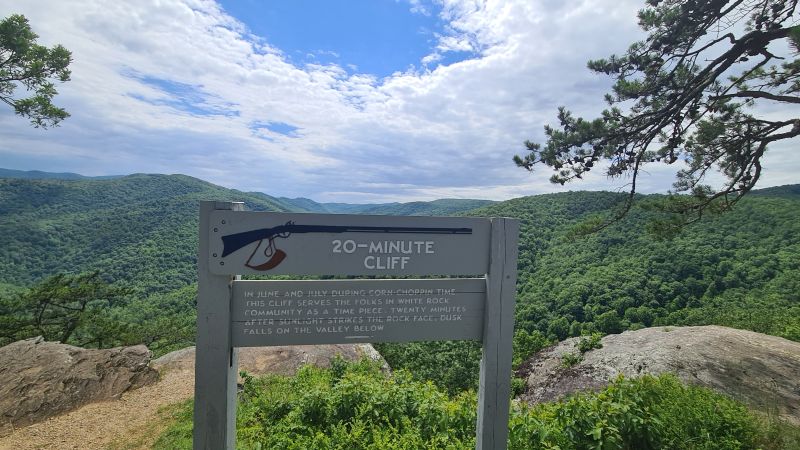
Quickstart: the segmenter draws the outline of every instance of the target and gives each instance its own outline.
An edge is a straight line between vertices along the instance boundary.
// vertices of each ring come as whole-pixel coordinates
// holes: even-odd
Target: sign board
[[[475,339],[483,341],[475,447],[480,450],[504,450],[507,446],[518,225],[517,220],[500,218],[412,217],[244,212],[242,203],[201,202],[198,265],[198,304],[193,449],[235,449],[237,347],[253,346]],[[239,274],[351,275],[355,276],[478,275],[482,278],[241,281]]]
[[[482,339],[486,293],[486,279],[466,279],[345,280],[295,281],[234,281],[232,289],[232,339],[234,347],[312,344],[399,342],[431,340]]]
[[[482,275],[488,272],[489,238],[491,224],[489,219],[449,217],[406,217],[225,211],[214,211],[210,217],[209,263],[212,273],[219,274],[368,275]]]

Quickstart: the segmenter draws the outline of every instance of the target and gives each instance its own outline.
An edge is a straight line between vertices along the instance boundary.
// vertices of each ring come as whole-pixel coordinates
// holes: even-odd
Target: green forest
[[[606,192],[572,192],[525,197],[471,209],[475,202],[436,202],[414,210],[425,213],[443,208],[458,215],[515,217],[521,220],[519,272],[516,318],[518,360],[548,342],[594,332],[613,333],[650,326],[720,324],[800,340],[800,185],[759,190],[739,204],[734,211],[707,219],[689,227],[673,239],[661,239],[645,230],[652,215],[646,205],[658,196],[644,196],[626,219],[598,233],[584,236],[571,232],[583,221],[614,206],[623,195]],[[244,201],[247,210],[306,211],[319,208],[308,203],[309,209],[263,194],[234,191],[182,175],[135,175],[106,180],[52,180],[0,179],[0,283],[5,321],[28,290],[56,275],[75,276],[96,271],[102,279],[127,293],[97,314],[108,314],[118,326],[100,341],[110,345],[146,342],[159,354],[190,343],[193,335],[198,201],[207,199]],[[475,343],[438,343],[380,346],[393,365],[412,368],[425,380],[441,361],[432,361],[453,353],[453,377],[443,376],[442,386],[462,388],[474,385],[473,372],[480,354]],[[409,214],[409,204],[395,204],[396,210],[380,204],[382,213]],[[5,330],[1,342],[23,337]],[[171,324],[175,335],[163,335],[164,325]]]
[[[617,205],[623,194],[604,192],[571,192],[524,197],[498,203],[446,201],[431,205],[380,205],[380,212],[391,214],[442,212],[468,216],[520,218],[521,226],[514,352],[515,367],[544,346],[571,336],[607,334],[651,326],[717,324],[800,340],[800,184],[757,191],[739,203],[733,211],[697,222],[669,240],[646,231],[654,213],[646,205],[660,196],[642,196],[627,218],[596,234],[582,235],[574,231],[585,221]],[[248,210],[318,212],[320,206],[223,188],[190,177],[178,175],[136,175],[104,180],[46,180],[0,179],[0,345],[36,335],[90,348],[144,343],[158,356],[193,344],[195,332],[196,262],[198,201],[207,199],[244,201]],[[397,448],[470,448],[481,345],[475,341],[375,345],[398,375],[380,379],[369,369],[341,366],[338,374],[309,368],[296,378],[270,378],[248,381],[240,408],[240,440],[265,443],[263,448],[285,448],[286,442],[313,443],[321,448],[348,448],[343,442],[366,438],[371,444],[358,448],[380,448],[387,441],[397,442]],[[577,397],[565,402],[513,411],[511,448],[528,448],[534,438],[542,448],[569,448],[581,433],[601,433],[608,442],[624,442],[630,448],[640,448],[637,439],[674,439],[688,423],[670,424],[665,430],[626,428],[634,418],[615,416],[614,394],[632,402],[646,390],[649,401],[660,395],[691,397],[701,411],[723,402],[709,392],[690,390],[671,378],[640,381],[621,380],[605,393]],[[352,395],[346,414],[336,404],[316,404],[306,396],[283,406],[267,407],[275,392],[297,392],[290,387],[304,376],[331,398]],[[742,423],[714,423],[718,429],[733,430],[736,442],[762,442],[765,448],[783,448],[768,443],[770,424],[759,426],[755,417],[733,414]],[[162,439],[185,439],[190,406],[176,412],[177,423]],[[583,410],[593,410],[608,427],[598,431],[573,419]],[[276,414],[270,425],[287,430],[282,441],[271,441],[262,415]],[[379,433],[357,434],[354,423],[369,431],[375,419],[387,426]],[[366,386],[376,385],[362,393],[349,392],[350,375]],[[398,411],[376,411],[369,418],[360,416],[383,404],[397,403]],[[637,403],[624,408],[655,414],[652,404]],[[694,448],[753,448],[748,446],[698,446]],[[679,419],[658,417],[651,425]],[[455,444],[443,447],[443,435]],[[326,441],[320,435],[341,437]],[[426,420],[440,424],[431,429]]]
[[[652,215],[646,208],[635,209],[625,220],[596,234],[577,237],[573,230],[584,219],[614,206],[622,195],[604,192],[573,192],[514,199],[467,213],[471,215],[516,217],[521,220],[520,247],[516,312],[515,359],[521,361],[550,342],[597,332],[607,334],[659,325],[721,325],[755,331],[800,341],[800,199],[798,185],[761,190],[739,204],[735,210],[689,226],[674,239],[660,239],[644,230]],[[452,391],[476,386],[480,348],[476,342],[436,342],[399,345],[382,344],[377,347],[390,362],[410,369],[422,379],[441,380],[440,385]],[[647,196],[639,201],[646,207]]]

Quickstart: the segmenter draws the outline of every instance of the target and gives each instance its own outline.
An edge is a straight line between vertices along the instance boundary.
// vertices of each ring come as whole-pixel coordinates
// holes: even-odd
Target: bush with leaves
[[[583,360],[583,355],[579,352],[568,352],[561,355],[560,362],[561,367],[565,368],[569,368],[573,367],[578,364]]]
[[[434,341],[432,342],[416,342],[401,344],[390,343],[376,344],[375,346],[391,367],[395,369],[403,369],[408,371],[416,381],[424,382],[429,380],[452,395],[470,389],[477,390],[481,351],[481,343],[476,341]]]
[[[512,343],[513,347],[513,355],[512,366],[516,368],[531,356],[551,344],[551,343],[542,333],[537,330],[530,332],[523,329],[517,329],[514,334]]]
[[[603,335],[600,333],[593,333],[589,335],[582,336],[576,344],[576,348],[582,353],[585,353],[591,350],[595,349],[599,349],[603,347],[601,340]]]
[[[237,426],[238,448],[264,450],[309,449],[366,450],[473,449],[475,444],[476,397],[472,391],[450,396],[430,383],[416,382],[403,370],[387,377],[374,362],[345,363],[338,361],[335,369],[303,367],[294,378],[274,375],[257,378],[245,375],[244,387],[239,399]],[[683,386],[677,378],[667,375],[629,380],[619,378],[601,392],[575,395],[560,402],[512,407],[509,426],[509,450],[550,449],[572,450],[585,449],[705,449],[783,449],[800,444],[800,429],[780,422],[765,423],[740,403],[704,388]],[[192,404],[188,402],[174,412],[175,421],[159,438],[154,448],[171,450],[191,447]]]

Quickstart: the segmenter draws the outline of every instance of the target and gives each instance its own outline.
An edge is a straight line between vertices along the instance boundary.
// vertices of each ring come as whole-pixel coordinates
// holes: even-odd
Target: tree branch
[[[773,94],[768,92],[753,90],[745,90],[734,93],[722,95],[710,98],[714,100],[737,97],[750,98],[763,98],[783,102],[796,103],[800,104],[800,97]]]

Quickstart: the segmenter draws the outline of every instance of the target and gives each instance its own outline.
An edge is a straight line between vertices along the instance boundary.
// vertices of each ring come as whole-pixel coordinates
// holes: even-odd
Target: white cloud
[[[282,52],[251,32],[210,0],[103,2],[97,0],[9,2],[0,0],[0,17],[16,12],[25,14],[45,44],[61,43],[74,52],[73,80],[59,87],[57,101],[74,115],[59,128],[43,131],[26,128],[24,120],[0,109],[0,157],[24,169],[71,170],[93,175],[138,172],[187,173],[225,186],[288,196],[303,196],[326,201],[393,201],[450,197],[505,198],[562,190],[614,188],[615,184],[598,175],[564,188],[551,185],[545,170],[531,175],[513,166],[511,156],[522,151],[524,139],[543,140],[542,125],[553,122],[557,106],[566,105],[580,115],[597,114],[611,80],[589,73],[584,61],[624,51],[639,35],[634,17],[641,1],[585,0],[581,2],[510,0],[496,3],[468,0],[437,0],[448,26],[420,65],[381,79],[371,74],[351,74],[355,67],[326,64],[295,65]],[[644,191],[664,191],[670,187],[673,171],[667,167],[640,181]],[[473,58],[425,70],[449,51],[472,51]],[[298,129],[294,133],[279,133],[255,124],[281,123]],[[433,13],[423,2],[410,0],[410,8],[421,15]],[[779,166],[766,173],[783,184],[786,177]]]
[[[427,16],[431,15],[431,11],[429,7],[423,3],[423,0],[395,0],[399,2],[406,1],[410,6],[410,12],[417,14],[421,14]]]

